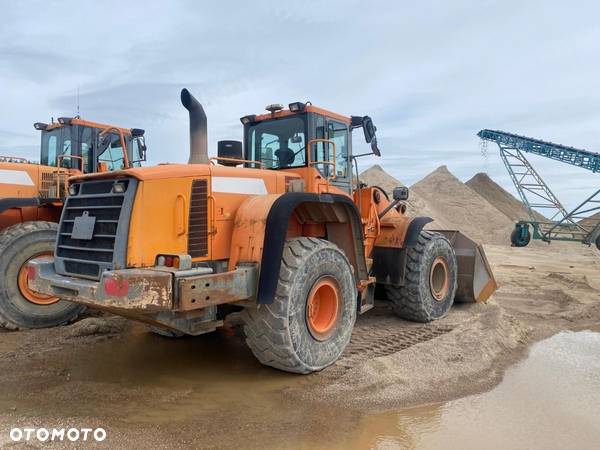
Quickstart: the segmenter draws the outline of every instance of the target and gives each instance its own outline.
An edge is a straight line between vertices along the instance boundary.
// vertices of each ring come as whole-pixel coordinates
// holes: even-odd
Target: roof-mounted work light
[[[289,109],[290,111],[295,113],[304,111],[306,104],[302,102],[294,102],[289,104]]]

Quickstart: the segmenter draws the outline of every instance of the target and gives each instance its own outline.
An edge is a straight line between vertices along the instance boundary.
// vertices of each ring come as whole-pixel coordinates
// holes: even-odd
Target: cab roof
[[[301,114],[306,112],[310,112],[322,115],[333,119],[338,120],[347,124],[351,124],[351,118],[313,105],[310,104],[305,106],[304,110],[297,112],[293,112],[288,109],[283,109],[278,111],[265,113],[255,116],[253,121],[257,122]]]
[[[66,118],[71,121],[67,124],[61,124],[59,121],[48,124],[46,130],[51,130],[59,128],[70,125],[76,125],[87,126],[98,129],[102,129],[113,128],[118,130],[125,134],[132,134],[131,128],[127,128],[119,127],[112,125],[95,122],[86,120],[79,117],[74,118]]]

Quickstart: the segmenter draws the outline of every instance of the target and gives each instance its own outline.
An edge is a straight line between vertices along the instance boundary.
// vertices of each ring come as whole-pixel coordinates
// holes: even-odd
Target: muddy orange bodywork
[[[204,333],[204,328],[191,329],[189,320],[205,315],[204,324],[209,327],[217,326],[217,305],[229,303],[252,307],[273,303],[275,298],[286,240],[297,237],[313,237],[329,240],[343,252],[351,266],[358,292],[357,307],[360,314],[373,306],[376,283],[405,286],[407,251],[413,247],[429,218],[409,218],[400,202],[406,196],[400,190],[393,201],[379,187],[356,187],[347,169],[338,173],[335,160],[340,154],[352,163],[348,146],[337,153],[335,141],[325,139],[314,130],[305,135],[305,157],[301,167],[288,167],[285,162],[276,170],[265,169],[265,164],[226,157],[209,159],[206,149],[206,121],[202,106],[184,90],[181,101],[190,112],[190,152],[201,164],[170,164],[144,168],[133,168],[115,172],[79,175],[70,179],[75,185],[108,186],[101,194],[107,197],[119,185],[129,186],[124,196],[131,206],[124,215],[122,206],[76,206],[72,209],[119,208],[118,229],[110,238],[119,252],[112,248],[61,245],[59,236],[56,259],[61,268],[55,272],[47,263],[32,263],[46,278],[33,280],[33,285],[47,294],[61,293],[65,298],[190,334]],[[334,280],[325,280],[309,294],[307,323],[315,336],[325,337],[335,323],[339,297]],[[112,260],[94,275],[64,269],[65,262],[94,264],[98,259],[78,260],[67,253],[70,249],[85,257],[87,252],[109,252]],[[366,138],[369,132],[367,116],[350,118],[306,104],[302,113],[316,114],[345,124],[346,138],[361,121]],[[273,112],[252,117],[254,122],[275,121],[297,113],[275,107]],[[477,300],[485,300],[493,290],[488,283],[483,290],[464,292]],[[96,219],[85,211],[71,215],[70,221]],[[312,152],[312,145],[330,145],[333,152]],[[100,200],[93,195],[74,195],[73,201]],[[78,241],[68,224],[63,234]],[[378,152],[372,129],[371,147]],[[461,267],[468,268],[471,260],[466,257]],[[310,158],[329,158],[332,153],[332,160],[315,161]],[[141,284],[139,288],[132,287],[132,282]],[[230,167],[239,162],[242,167]]]

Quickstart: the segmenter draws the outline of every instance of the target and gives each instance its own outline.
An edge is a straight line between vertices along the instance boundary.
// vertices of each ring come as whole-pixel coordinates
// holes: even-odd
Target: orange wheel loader
[[[57,296],[39,294],[28,288],[26,263],[39,255],[53,255],[57,225],[68,189],[67,178],[73,175],[122,169],[139,166],[145,155],[144,131],[140,129],[125,129],[74,118],[63,117],[49,124],[37,123],[33,126],[41,132],[40,163],[31,163],[25,159],[13,157],[0,157],[0,326],[12,329],[41,328],[63,324],[75,319],[83,309],[82,305],[60,300]]]
[[[240,312],[248,345],[260,363],[285,371],[305,374],[323,369],[336,361],[348,344],[357,315],[368,311],[374,304],[375,289],[379,284],[400,317],[423,323],[446,316],[454,301],[485,301],[497,286],[481,247],[457,231],[434,232],[422,229],[432,219],[425,217],[410,218],[401,212],[409,191],[398,187],[390,200],[379,187],[356,185],[351,169],[361,155],[352,153],[352,132],[360,127],[374,154],[379,154],[373,121],[367,116],[343,116],[303,102],[290,103],[288,110],[277,104],[268,106],[265,114],[243,116],[244,142],[220,141],[216,158],[207,157],[207,118],[201,105],[185,88],[180,97],[190,116],[190,164],[140,168],[74,177],[61,217],[54,258],[36,258],[28,264],[29,287],[42,295],[55,296],[146,323],[154,331],[168,336],[197,335],[218,329],[228,314]]]

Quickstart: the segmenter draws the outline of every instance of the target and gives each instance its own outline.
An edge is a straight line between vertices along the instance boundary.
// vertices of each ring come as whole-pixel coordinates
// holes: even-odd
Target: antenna
[[[80,117],[80,103],[79,88],[79,84],[77,87],[77,93],[76,97],[77,105],[77,117]]]

